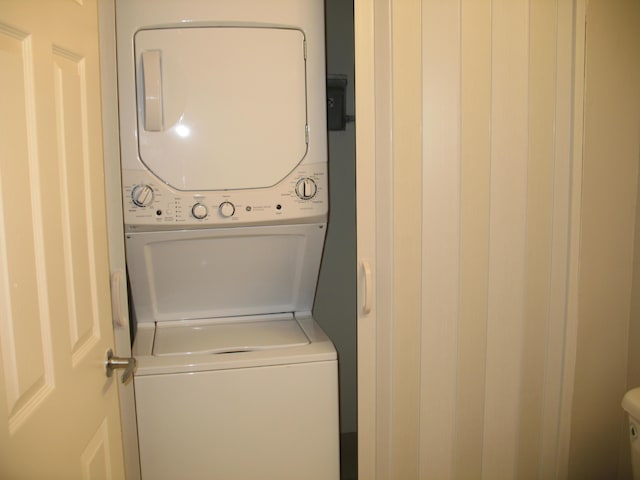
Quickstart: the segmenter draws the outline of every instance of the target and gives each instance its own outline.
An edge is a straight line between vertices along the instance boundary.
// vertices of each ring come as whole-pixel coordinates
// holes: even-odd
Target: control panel
[[[328,209],[328,200],[326,163],[300,165],[281,182],[269,188],[239,190],[186,192],[176,190],[160,181],[148,171],[140,170],[123,170],[123,201],[125,226],[128,231],[139,231],[184,228],[212,228],[226,226],[243,226],[255,224],[290,223],[307,223],[326,220]]]

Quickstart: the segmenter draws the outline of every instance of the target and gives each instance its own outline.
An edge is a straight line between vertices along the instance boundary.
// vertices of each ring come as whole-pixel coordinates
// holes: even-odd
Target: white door
[[[110,308],[101,129],[97,12],[95,0],[0,0],[0,217],[0,478],[52,479],[97,478],[124,478],[116,377],[106,378],[104,370],[105,353],[113,344]]]

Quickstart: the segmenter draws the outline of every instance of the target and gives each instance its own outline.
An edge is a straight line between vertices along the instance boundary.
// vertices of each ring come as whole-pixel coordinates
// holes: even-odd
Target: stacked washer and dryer
[[[339,479],[337,357],[333,346],[311,315],[324,241],[328,208],[323,0],[116,0],[116,12],[121,151],[126,257],[136,328],[133,353],[139,363],[134,378],[142,476],[143,480],[179,479]]]

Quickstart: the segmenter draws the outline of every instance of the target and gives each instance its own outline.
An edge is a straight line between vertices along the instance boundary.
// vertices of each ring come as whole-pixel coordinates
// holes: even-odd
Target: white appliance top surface
[[[313,318],[310,312],[295,312],[292,316],[276,315],[254,316],[253,320],[245,319],[246,322],[254,322],[253,326],[245,325],[246,330],[256,327],[255,322],[264,322],[255,335],[246,331],[240,334],[244,327],[230,335],[223,335],[230,345],[238,344],[237,340],[242,334],[255,340],[261,338],[263,344],[262,348],[226,354],[232,350],[223,346],[224,341],[218,341],[217,345],[223,348],[217,353],[210,352],[193,331],[189,332],[191,326],[198,322],[173,322],[177,326],[169,335],[185,343],[178,347],[178,340],[172,345],[166,338],[159,341],[167,346],[165,352],[171,349],[176,353],[158,355],[157,335],[163,336],[171,327],[166,328],[161,324],[139,324],[132,352],[137,359],[136,376],[187,373],[203,371],[224,370],[327,361],[336,361],[337,354],[332,343]],[[226,324],[224,319],[210,321],[212,328],[205,335],[209,338],[215,336],[216,328]],[[195,352],[196,348],[186,344],[191,339],[203,350]],[[295,342],[304,339],[301,344],[274,345],[278,343]],[[180,325],[184,325],[185,332],[181,332]],[[177,353],[179,349],[187,352]],[[274,331],[267,332],[272,326]],[[270,347],[264,346],[270,343]]]
[[[192,354],[216,354],[244,352],[307,345],[309,341],[292,314],[263,317],[258,320],[250,317],[225,321],[217,320],[166,322],[157,325],[153,349],[153,354],[157,356]]]

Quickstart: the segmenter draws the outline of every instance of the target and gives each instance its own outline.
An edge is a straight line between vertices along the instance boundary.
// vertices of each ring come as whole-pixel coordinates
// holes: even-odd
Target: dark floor
[[[341,458],[340,465],[341,474],[340,476],[341,480],[357,480],[357,432],[341,433],[340,440],[340,454]]]

